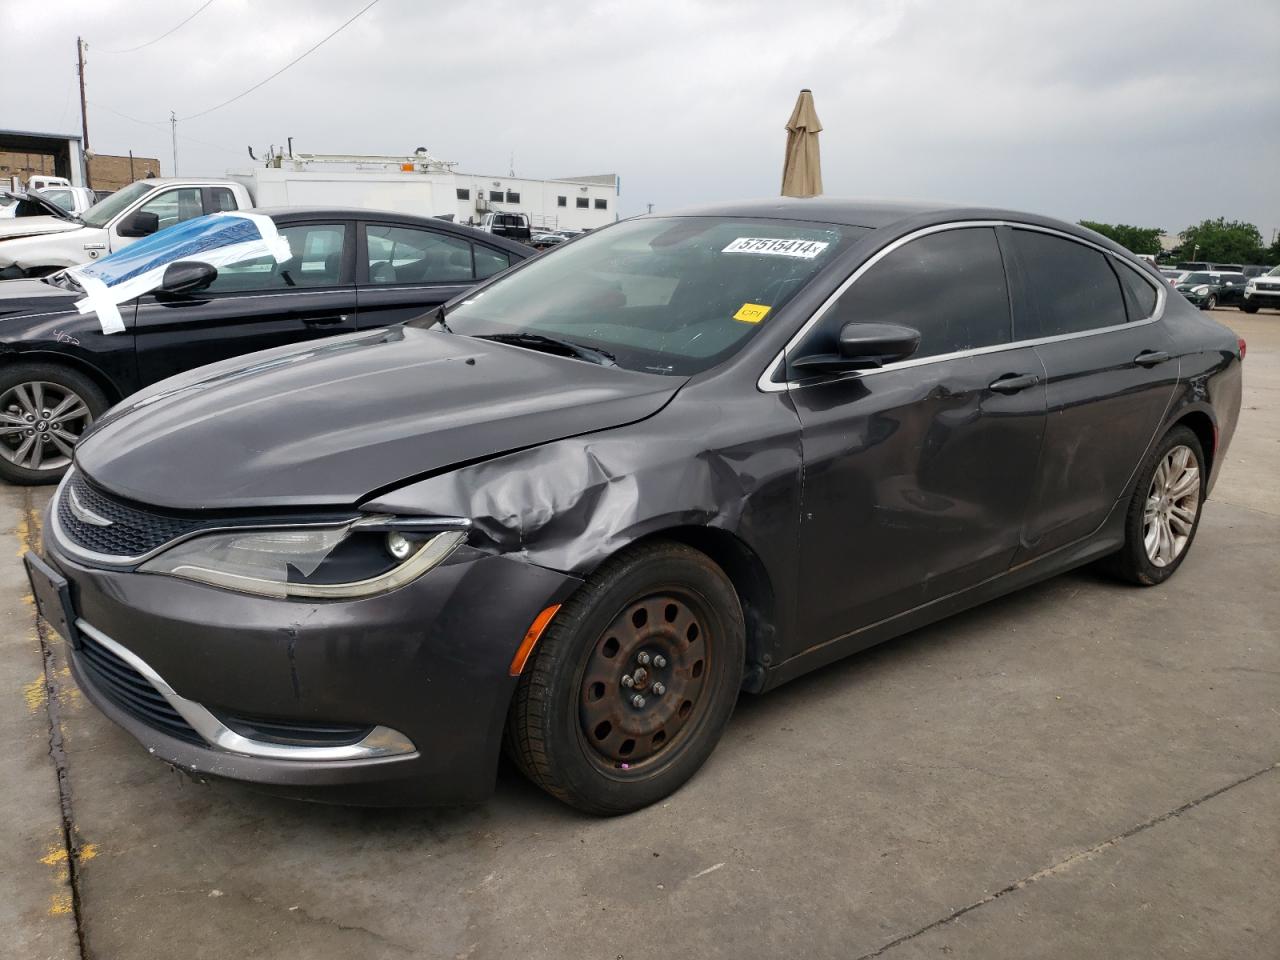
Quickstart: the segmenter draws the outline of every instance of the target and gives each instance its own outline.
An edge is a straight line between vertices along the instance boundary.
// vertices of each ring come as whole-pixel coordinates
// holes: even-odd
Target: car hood
[[[84,295],[78,291],[68,291],[36,279],[15,279],[0,282],[0,337],[4,336],[3,321],[12,317],[41,315],[53,313],[75,312],[74,303]]]
[[[84,225],[75,221],[50,216],[9,217],[0,222],[0,241],[24,237],[58,233],[84,229]]]
[[[262,352],[210,366],[162,382],[135,395],[108,413],[76,450],[76,465],[97,485],[121,497],[160,507],[193,510],[333,506],[354,504],[371,493],[463,463],[644,419],[662,408],[685,381],[680,378],[633,372],[433,330],[394,327]]]

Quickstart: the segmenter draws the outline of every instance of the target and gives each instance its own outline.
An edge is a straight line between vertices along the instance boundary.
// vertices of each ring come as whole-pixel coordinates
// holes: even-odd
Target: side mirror
[[[158,214],[142,211],[137,211],[121,221],[117,228],[118,236],[134,238],[149,236],[159,230],[159,218]]]
[[[920,332],[914,329],[894,324],[866,323],[849,323],[842,328],[837,340],[837,352],[833,354],[811,354],[792,361],[791,366],[805,372],[832,373],[881,367],[885,364],[906,359],[917,351],[920,341]]]
[[[177,261],[168,265],[164,272],[160,291],[173,294],[194,292],[208,287],[218,277],[217,269],[210,264],[194,261]]]

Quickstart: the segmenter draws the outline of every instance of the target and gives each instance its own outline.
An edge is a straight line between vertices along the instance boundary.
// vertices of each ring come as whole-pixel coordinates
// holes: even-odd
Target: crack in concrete
[[[1121,833],[1084,850],[1078,851],[1064,859],[1010,884],[916,930],[893,939],[872,952],[861,955],[855,960],[871,960],[882,956],[894,948],[923,934],[948,924],[963,916],[1011,893],[1025,888],[1033,883],[1060,873],[1134,836],[1180,815],[1233,789],[1280,768],[1280,762],[1276,762],[1186,803],[1170,811],[1142,822]]]
[[[80,887],[79,862],[81,847],[74,824],[71,796],[71,788],[60,715],[61,709],[54,655],[47,628],[37,611],[32,610],[42,660],[46,713],[49,726],[49,755],[54,764],[59,796],[62,838],[66,856],[67,873],[71,894],[71,904],[80,960],[88,960],[84,928]],[[21,539],[27,551],[38,552],[35,537],[40,528],[38,516],[32,502],[31,488],[27,487],[23,492],[23,510],[25,521]]]

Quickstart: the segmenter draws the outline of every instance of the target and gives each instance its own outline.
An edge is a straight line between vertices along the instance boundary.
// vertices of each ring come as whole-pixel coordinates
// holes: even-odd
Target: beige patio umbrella
[[[822,194],[822,186],[818,134],[823,128],[816,114],[812,93],[809,89],[803,89],[800,93],[791,117],[786,126],[788,132],[781,192],[782,196],[801,197],[810,197]]]

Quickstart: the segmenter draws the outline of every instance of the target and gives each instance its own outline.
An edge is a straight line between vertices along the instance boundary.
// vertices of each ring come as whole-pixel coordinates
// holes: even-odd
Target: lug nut
[[[635,681],[632,675],[628,674],[624,674],[621,679],[622,686],[629,688],[634,687]]]
[[[665,657],[659,654],[653,657],[653,665],[658,668],[663,668],[667,666],[667,661]]]
[[[632,699],[632,705],[637,708],[643,708],[646,702],[645,698],[640,694],[636,694]]]
[[[637,654],[637,661],[642,665],[648,665],[651,660],[650,655],[646,652],[643,651]]]
[[[666,692],[665,685],[660,682],[655,682],[651,688],[654,695],[660,696]]]

